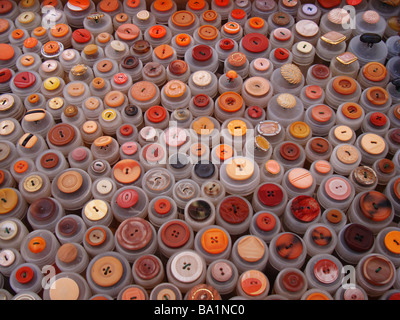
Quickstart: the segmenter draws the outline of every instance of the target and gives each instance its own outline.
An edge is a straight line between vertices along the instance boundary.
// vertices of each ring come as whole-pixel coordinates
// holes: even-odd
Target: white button
[[[175,186],[175,190],[176,194],[179,198],[183,200],[187,200],[191,199],[196,196],[196,190],[192,183],[183,181],[185,182],[178,182]]]
[[[15,260],[15,256],[14,252],[8,249],[7,249],[0,251],[0,266],[5,267],[7,267],[13,264]]]
[[[108,194],[112,191],[113,187],[111,181],[104,179],[103,179],[99,181],[98,182],[96,185],[96,189],[100,194],[104,195]]]
[[[149,189],[156,191],[162,191],[166,189],[170,186],[171,181],[170,177],[167,172],[166,172],[162,170],[154,170],[147,175],[146,184]]]
[[[14,221],[8,220],[4,221],[3,220],[0,224],[0,239],[5,241],[13,239],[16,235],[18,230],[18,226],[17,225]]]
[[[304,6],[303,4],[302,10],[305,15],[311,16],[316,14],[318,9],[317,8],[314,4],[305,4]]]
[[[200,87],[206,86],[210,84],[212,80],[211,74],[209,72],[205,71],[195,71],[197,72],[193,73],[192,78],[193,82],[198,86],[202,86]]]
[[[190,283],[196,281],[201,276],[203,269],[203,262],[201,258],[197,253],[190,251],[186,251],[178,254],[174,257],[171,263],[171,272],[174,277],[178,280],[184,283]]]
[[[150,15],[148,11],[146,10],[141,10],[143,11],[139,11],[137,14],[137,18],[140,20],[144,21],[149,19]]]

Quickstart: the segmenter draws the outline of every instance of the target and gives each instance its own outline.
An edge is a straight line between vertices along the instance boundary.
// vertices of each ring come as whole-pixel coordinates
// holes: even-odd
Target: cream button
[[[205,71],[197,71],[192,75],[192,79],[195,85],[203,87],[208,85],[211,83],[212,79],[212,77],[209,72]]]
[[[35,18],[35,14],[36,13],[27,11],[20,14],[17,19],[19,23],[26,24],[31,23]]]
[[[149,19],[150,15],[149,11],[145,10],[141,10],[143,11],[139,11],[136,15],[139,20],[145,21]]]
[[[5,249],[0,252],[0,266],[4,267],[8,267],[12,265],[15,261],[15,254],[12,250],[6,249]]]
[[[112,191],[113,187],[112,183],[109,180],[103,179],[99,181],[98,182],[96,185],[96,189],[101,195],[105,195],[110,193]]]
[[[254,172],[254,165],[250,160],[245,158],[237,157],[238,158],[234,158],[227,160],[226,171],[227,175],[232,179],[237,181],[249,179],[253,174]]]
[[[107,215],[108,209],[107,204],[103,200],[96,199],[89,201],[86,205],[84,209],[84,213],[87,218],[92,221],[98,221],[102,219]]]
[[[337,148],[336,155],[340,162],[344,163],[345,164],[351,164],[355,163],[358,159],[359,158],[359,154],[357,151],[356,147],[355,147],[351,145],[343,145]]]
[[[79,296],[79,287],[78,285],[73,279],[69,278],[61,278],[52,282],[49,292],[50,299],[53,300],[77,300]]]
[[[50,99],[48,103],[50,109],[55,110],[57,110],[63,107],[64,103],[64,100],[60,97],[57,97]]]
[[[311,52],[313,47],[309,42],[304,41],[300,41],[297,45],[296,47],[299,52],[306,54]]]
[[[102,112],[102,119],[107,122],[112,121],[116,118],[117,114],[116,114],[115,110],[109,109],[107,109]]]
[[[378,135],[370,133],[364,135],[361,139],[361,146],[367,153],[375,155],[382,153],[385,149],[386,143],[384,139]]]
[[[116,40],[112,40],[110,44],[111,48],[118,52],[122,52],[126,49],[124,43],[120,41]]]
[[[339,126],[337,126],[334,131],[334,134],[336,138],[340,141],[345,142],[350,141],[353,136],[353,132],[351,128],[347,126],[343,125]]]
[[[201,276],[203,269],[203,262],[198,254],[194,252],[186,251],[177,254],[173,259],[171,263],[171,272],[174,277],[179,281],[185,283],[190,283],[196,281]]]
[[[42,177],[41,177],[38,175],[30,175],[25,178],[23,182],[23,187],[25,191],[32,193],[37,191],[40,190],[43,184],[43,182]]]
[[[10,220],[5,220],[0,223],[0,239],[6,241],[11,240],[16,236],[18,231],[18,227],[16,223],[14,221]]]
[[[6,136],[12,133],[15,129],[15,125],[13,121],[9,120],[4,120],[0,122],[0,135],[2,136]]]
[[[15,101],[13,96],[9,94],[4,94],[0,96],[0,111],[5,111],[9,109],[13,106]]]

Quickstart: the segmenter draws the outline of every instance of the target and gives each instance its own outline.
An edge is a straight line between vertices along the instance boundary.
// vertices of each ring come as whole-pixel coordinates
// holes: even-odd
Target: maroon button
[[[55,145],[56,146],[62,146],[66,145],[71,142],[74,138],[75,137],[75,133],[74,129],[71,125],[64,123],[59,123],[61,124],[57,124],[50,129],[48,133],[48,138],[51,144]]]
[[[259,229],[266,232],[272,231],[275,228],[276,224],[276,220],[274,216],[271,214],[266,212],[264,213],[259,213],[256,219],[256,224]]]
[[[377,126],[375,127],[380,127],[384,126],[387,122],[387,118],[383,113],[377,112],[375,112],[370,115],[370,119],[369,119],[372,125]]]
[[[185,73],[188,69],[188,66],[186,62],[182,60],[174,60],[169,64],[169,68],[168,66],[170,72],[176,75],[180,75]]]
[[[266,183],[261,186],[258,191],[257,195],[260,202],[267,206],[272,207],[278,205],[282,202],[283,198],[283,192],[280,186],[275,184]]]
[[[390,134],[390,140],[396,143],[396,144],[400,144],[400,129],[396,128],[398,129],[393,130]]]
[[[247,109],[248,116],[253,119],[257,119],[261,117],[262,115],[262,109],[258,106],[252,106]]]
[[[196,45],[192,50],[192,56],[195,60],[200,61],[206,61],[210,59],[212,57],[213,53],[212,48],[206,45]]]
[[[136,204],[139,198],[139,195],[137,191],[132,189],[127,189],[122,191],[118,194],[118,195],[116,200],[117,204],[120,208],[126,209],[130,208]]]
[[[78,43],[85,43],[91,40],[91,34],[89,30],[85,29],[76,29],[72,34],[72,38]]]
[[[171,221],[166,223],[161,232],[161,238],[163,243],[167,246],[171,248],[178,248],[184,246],[190,238],[190,229],[185,221]]]
[[[344,232],[344,240],[348,247],[353,250],[357,252],[365,252],[371,249],[374,243],[374,235],[372,231],[368,228],[362,225],[357,224],[353,223],[348,226]]]
[[[142,249],[148,245],[152,238],[152,229],[149,222],[141,218],[137,217],[133,217],[125,220],[121,223],[116,231],[116,237],[119,244],[125,249],[134,251]]]
[[[332,261],[328,259],[321,259],[315,264],[313,272],[314,275],[318,281],[324,284],[329,284],[335,282],[338,278],[339,276],[339,272],[341,272],[336,264]]]
[[[300,150],[299,146],[296,145],[296,144],[289,142],[282,144],[280,148],[280,153],[282,157],[286,160],[290,161],[294,161],[298,159],[300,156],[301,151]]]
[[[255,53],[259,53],[264,51],[267,50],[267,49],[269,45],[269,41],[267,37],[266,36],[259,33],[250,33],[245,35],[242,39],[242,44],[243,48],[251,52]]]
[[[316,137],[311,140],[310,146],[313,151],[317,153],[322,154],[328,151],[330,143],[329,142],[327,139],[319,137]]]
[[[139,59],[134,56],[129,56],[125,58],[124,59],[121,64],[122,67],[126,69],[132,69],[136,68],[139,64]]]
[[[219,213],[222,219],[227,222],[231,224],[237,224],[241,223],[246,220],[249,215],[250,210],[248,204],[242,199],[238,197],[231,197],[224,199],[220,205],[219,209]]]
[[[132,134],[134,129],[133,129],[132,125],[128,124],[127,124],[120,126],[120,131],[121,135],[126,136],[128,136]]]
[[[304,280],[302,276],[298,273],[293,271],[288,271],[290,272],[286,272],[282,278],[282,284],[286,290],[287,290],[291,292],[297,292],[301,290],[304,286]]]
[[[76,220],[72,218],[68,217],[66,217],[61,220],[60,221],[58,225],[58,229],[61,234],[65,236],[71,236],[75,234],[78,229],[78,224]]]
[[[12,75],[11,70],[7,68],[3,68],[1,69],[0,70],[0,83],[4,83],[9,81],[11,79]]]
[[[35,82],[36,80],[36,78],[34,74],[30,72],[20,72],[16,74],[14,78],[14,84],[17,88],[24,89],[31,87]]]
[[[329,67],[326,66],[321,64],[317,64],[312,67],[311,72],[314,77],[318,79],[325,79],[329,77],[330,71]]]
[[[17,271],[15,275],[16,280],[20,283],[22,284],[26,284],[30,282],[33,279],[34,275],[34,271],[28,266],[21,266]]]
[[[289,58],[289,51],[287,49],[283,48],[278,48],[274,51],[274,55],[277,60],[285,60]]]
[[[291,211],[295,218],[302,222],[310,222],[316,219],[320,212],[320,207],[318,203],[315,198],[308,196],[302,195],[293,199],[291,206]]]
[[[56,205],[54,201],[50,198],[41,198],[36,200],[32,203],[31,204],[29,208],[29,211],[34,219],[40,221],[44,221],[52,218],[56,212]]]
[[[217,281],[221,282],[225,282],[229,281],[232,277],[233,273],[232,267],[226,262],[222,261],[215,263],[211,269],[211,274],[213,278]]]
[[[228,38],[223,38],[225,39],[221,39],[219,43],[219,47],[223,50],[227,50],[228,51],[233,49],[234,47],[234,41],[232,39]]]
[[[193,98],[193,102],[196,107],[201,107],[199,108],[206,107],[209,103],[209,97],[207,95],[203,94],[198,94]]]
[[[161,268],[159,262],[154,256],[150,255],[144,255],[137,259],[135,263],[135,271],[136,273],[141,279],[148,280],[155,278],[159,273]]]
[[[59,162],[59,158],[57,154],[52,152],[50,152],[45,154],[44,154],[40,160],[41,166],[46,169],[50,169],[56,167]]]

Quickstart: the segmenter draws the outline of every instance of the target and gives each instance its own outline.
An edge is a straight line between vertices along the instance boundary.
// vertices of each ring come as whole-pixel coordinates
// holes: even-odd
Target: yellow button
[[[270,147],[270,144],[266,138],[260,135],[257,135],[254,140],[256,149],[262,150],[264,151],[268,151]]]
[[[303,139],[309,136],[310,132],[310,128],[307,123],[301,121],[297,121],[295,122],[294,122],[290,125],[289,130],[291,134],[294,138],[301,139]]]
[[[93,44],[90,44],[84,47],[83,52],[87,55],[92,55],[96,53],[97,53],[98,49],[97,45]]]
[[[233,136],[243,136],[246,134],[247,130],[247,126],[245,122],[241,120],[233,120],[229,122],[227,126],[229,133]]]
[[[10,212],[17,206],[18,200],[18,196],[16,192],[11,188],[2,188],[4,189],[0,189],[0,215],[2,214],[6,214]]]
[[[47,78],[44,82],[44,88],[47,90],[52,91],[57,89],[60,85],[60,79],[56,77],[49,77],[51,78]]]
[[[229,177],[234,180],[238,181],[245,180],[251,177],[254,172],[254,164],[248,159],[242,157],[238,157],[236,158],[228,159],[227,161],[226,172]]]
[[[42,176],[41,178],[39,175],[30,175],[24,179],[23,186],[26,192],[34,192],[39,191],[43,184]]]
[[[112,137],[108,136],[102,136],[98,138],[92,143],[97,147],[104,147],[110,145],[112,142]]]
[[[86,205],[84,209],[84,213],[87,218],[92,221],[98,221],[104,218],[108,212],[108,208],[106,202],[102,200],[96,199],[89,201]]]
[[[31,23],[35,18],[35,14],[32,12],[24,12],[20,14],[17,19],[19,23],[26,24]]]
[[[113,121],[116,117],[117,115],[115,111],[111,109],[107,109],[102,112],[102,119],[105,121]]]
[[[214,123],[207,117],[201,117],[199,118],[193,122],[192,127],[195,132],[199,135],[207,135],[211,134],[214,129]]]
[[[24,0],[20,2],[20,5],[24,8],[29,8],[33,6],[34,6],[35,2],[37,1],[35,0]]]

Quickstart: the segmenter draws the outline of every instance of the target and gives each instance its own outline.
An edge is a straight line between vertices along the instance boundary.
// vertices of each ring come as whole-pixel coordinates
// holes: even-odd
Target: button
[[[346,199],[350,196],[352,189],[351,185],[344,179],[340,177],[335,177],[328,179],[328,180],[325,184],[325,190],[329,197],[338,201],[342,201]]]
[[[312,197],[303,195],[297,197],[292,200],[291,209],[293,216],[297,219],[302,222],[310,222],[315,220],[319,216],[320,212],[320,207],[317,201]]]
[[[52,283],[49,290],[49,295],[51,300],[78,300],[79,294],[79,287],[77,283],[73,279],[65,277],[66,278],[61,278],[57,279],[53,282]]]
[[[112,183],[108,180],[104,179],[100,180],[96,183],[96,188],[97,192],[103,195],[109,194],[112,191],[113,187]],[[94,162],[94,165],[98,164],[102,162]]]
[[[169,200],[168,199],[160,198],[162,199],[158,199],[154,204],[154,208],[157,214],[163,215],[169,213],[172,207],[172,206]]]
[[[171,80],[167,82],[167,83],[163,88],[165,93],[168,97],[175,98],[177,98],[183,96],[186,91],[186,87],[185,83],[179,80]]]
[[[208,71],[204,71],[200,70],[202,71],[197,71],[192,74],[192,78],[193,82],[196,86],[204,87],[209,85],[211,83],[212,79],[211,75]]]
[[[71,170],[68,170],[60,175],[57,181],[57,186],[59,190],[65,193],[71,193],[75,192],[80,189],[83,183],[83,178],[81,174],[79,172]]]
[[[13,251],[6,249],[5,249],[0,252],[0,266],[4,267],[8,267],[12,265],[15,261],[15,254]]]
[[[189,8],[196,11],[197,10],[201,10],[205,7],[205,3],[207,3],[203,0],[188,0],[188,4]]]
[[[150,50],[151,46],[149,42],[146,40],[138,40],[134,42],[131,47],[134,52],[138,54],[142,54],[146,53]]]
[[[396,144],[400,144],[400,129],[396,129],[392,130],[389,136],[390,141],[394,142]]]
[[[302,276],[298,273],[293,271],[287,271],[289,272],[285,272],[282,278],[282,284],[284,288],[290,292],[299,292],[304,286],[304,280]]]
[[[220,49],[228,51],[233,49],[235,44],[235,43],[232,39],[228,38],[224,38],[219,41],[219,45]]]
[[[173,5],[173,2],[170,0],[155,0],[153,3],[154,9],[158,11],[164,12],[169,10],[172,9]]]
[[[127,189],[120,192],[117,197],[117,203],[119,207],[124,209],[128,209],[134,206],[135,206],[139,199],[139,195],[137,191],[133,189]]]
[[[167,29],[164,26],[160,25],[155,25],[149,28],[149,34],[151,38],[158,39],[165,37],[167,33]]]
[[[190,231],[189,227],[185,221],[176,220],[170,221],[166,223],[163,227],[161,231],[161,239],[165,245],[171,248],[180,248],[186,244],[190,237]]]
[[[274,56],[276,59],[281,61],[286,60],[289,58],[290,53],[287,49],[283,48],[276,48],[274,52]]]
[[[358,60],[358,57],[352,53],[350,52],[345,52],[341,54],[337,56],[336,55],[336,60],[343,64],[344,65],[348,65]]]
[[[72,39],[78,43],[80,43],[80,44],[89,42],[92,36],[91,35],[90,31],[85,29],[78,29],[72,32]]]
[[[288,64],[284,64],[280,69],[280,72],[282,76],[288,83],[293,84],[299,84],[301,81],[303,76],[300,70],[296,65],[289,63]]]
[[[119,38],[123,41],[132,41],[139,37],[140,31],[140,30],[136,25],[128,23],[124,23],[117,28],[116,33]]]
[[[369,219],[375,222],[379,222],[387,220],[390,216],[392,212],[392,206],[389,200],[385,195],[380,192],[376,191],[370,191],[363,194],[360,198],[359,203],[362,214]]]
[[[66,145],[71,142],[74,138],[75,137],[75,133],[74,128],[70,125],[65,123],[63,124],[58,124],[54,126],[49,130],[48,134],[48,138],[51,144],[52,144],[56,146],[62,146]]]
[[[279,174],[279,173],[281,169],[280,165],[277,161],[273,160],[268,160],[265,164],[265,169],[269,174],[273,174],[274,175]]]
[[[365,300],[365,298],[364,294],[360,289],[356,288],[348,288],[350,289],[346,289],[343,295],[344,300]]]
[[[312,67],[311,72],[314,77],[318,79],[327,79],[330,74],[330,69],[326,66],[321,64],[317,64]]]
[[[219,213],[222,219],[227,222],[231,224],[239,224],[245,221],[249,215],[250,209],[248,205],[244,200],[239,197],[232,196],[225,199],[220,203],[219,208]]]
[[[295,31],[300,35],[304,37],[310,38],[316,36],[319,30],[319,26],[314,21],[308,20],[299,20],[295,25]]]
[[[246,261],[252,263],[252,262],[256,262],[262,259],[264,255],[266,250],[265,245],[261,239],[260,239],[256,236],[245,236],[238,241],[237,249],[239,257]]]
[[[289,131],[292,136],[298,139],[303,139],[307,138],[310,134],[311,132],[310,128],[307,123],[300,121],[295,121],[297,122],[293,122],[289,127]]]
[[[0,142],[0,161],[7,159],[7,158],[10,154],[11,153],[11,149],[9,145],[4,142]]]
[[[284,26],[288,25],[290,21],[290,17],[287,13],[283,12],[279,11],[281,12],[277,12],[272,15],[272,20],[274,24],[280,26]],[[279,29],[278,27],[277,29]]]
[[[4,111],[8,110],[14,105],[15,101],[14,97],[12,95],[8,94],[4,94],[0,96],[0,111]]]
[[[241,28],[241,27],[238,23],[231,21],[232,22],[228,22],[223,25],[222,28],[223,29],[225,33],[230,34],[238,34],[240,32]]]
[[[34,57],[31,55],[24,55],[20,60],[21,64],[24,66],[31,66],[35,61]]]
[[[21,284],[28,284],[33,279],[35,275],[34,271],[31,267],[27,266],[21,266],[23,267],[19,267],[16,272],[15,275],[16,280]]]
[[[298,159],[299,158],[301,153],[300,148],[299,146],[295,144],[290,142],[285,142],[287,143],[282,144],[279,151],[280,151],[280,155],[286,160],[290,161],[294,161]]]
[[[36,200],[30,205],[29,210],[30,213],[33,218],[38,221],[45,221],[50,219],[54,216],[57,211],[57,207],[55,201],[50,198],[41,198]]]
[[[30,252],[37,254],[41,252],[45,249],[46,245],[46,242],[44,238],[40,237],[35,237],[31,239],[28,244],[28,249],[29,247]]]
[[[229,178],[230,178],[236,181],[241,181],[249,179],[253,174],[254,172],[254,163],[250,160],[245,158],[239,157],[228,160],[226,167],[226,172]]]
[[[132,125],[128,124],[126,124],[121,126],[119,132],[120,130],[121,135],[126,136],[126,137],[132,135],[134,130]]]
[[[188,155],[181,153],[176,153],[172,155],[171,154],[169,163],[173,169],[181,169],[186,167],[190,162]]]
[[[127,23],[127,22],[129,18],[127,14],[125,13],[120,13],[115,16],[116,21],[120,23]],[[127,4],[128,6],[130,5],[128,4]]]
[[[104,44],[108,43],[111,39],[111,35],[110,34],[106,32],[103,32],[99,34],[96,38],[98,42]]]
[[[25,148],[29,149],[36,145],[37,141],[38,141],[37,136],[34,135],[30,133],[26,133],[20,138],[19,143],[19,145]]]
[[[313,48],[313,47],[309,42],[303,41],[299,41],[296,47],[297,51],[299,51],[301,53],[307,54],[311,52]]]
[[[102,60],[98,63],[97,64],[97,69],[99,72],[106,73],[112,70],[113,66],[113,65],[112,61],[108,60]]]
[[[249,22],[249,26],[254,29],[260,29],[264,26],[265,22],[265,20],[259,17],[253,17],[248,19]]]
[[[92,279],[98,286],[105,287],[110,287],[114,285],[119,282],[123,275],[124,269],[122,264],[119,259],[112,256],[105,256],[97,259],[94,263],[90,271]]]
[[[0,239],[4,241],[12,240],[17,234],[18,232],[18,226],[14,221],[10,220],[4,220],[0,222]],[[8,208],[4,207],[4,205],[0,207],[1,211],[1,215],[8,212],[4,212],[4,209],[8,210]],[[0,189],[0,195],[4,196],[4,189]],[[10,203],[7,204],[12,205],[11,201],[13,200],[12,198],[10,202],[10,197],[5,199]],[[16,191],[11,190],[14,192]]]
[[[234,52],[230,54],[227,59],[228,59],[229,64],[234,67],[239,67],[243,66],[246,62],[247,60],[246,55],[240,52]]]
[[[283,233],[278,237],[276,242],[275,245],[277,251],[280,257],[284,259],[293,260],[299,258],[303,251],[303,245],[301,239],[296,235],[292,233]]]
[[[76,246],[72,243],[66,243],[62,245],[61,246],[57,252],[57,256],[60,261],[64,263],[71,263],[75,261],[78,255],[78,251]]]
[[[381,159],[378,163],[378,166],[379,170],[383,173],[388,174],[392,173],[394,170],[394,164],[391,160],[384,158],[385,159]]]
[[[52,36],[56,38],[60,38],[64,37],[68,34],[70,29],[68,25],[63,23],[61,24],[57,24],[52,27],[51,26],[50,32]]]
[[[159,261],[157,260],[155,256],[149,255],[145,255],[140,257],[135,261],[134,265],[135,265],[134,269],[136,273],[141,279],[148,280],[155,278],[159,273],[161,269]]]
[[[247,109],[247,113],[250,118],[254,119],[258,119],[262,117],[262,109],[260,107],[256,106],[252,106]]]
[[[145,81],[140,81],[133,84],[130,91],[133,98],[138,101],[143,102],[151,100],[156,94],[156,89],[155,85],[151,82]]]
[[[67,92],[70,96],[74,97],[78,97],[83,95],[85,91],[85,87],[83,83],[77,82],[71,82],[67,87]]]
[[[225,92],[220,95],[218,100],[218,104],[221,109],[226,112],[230,112],[230,113],[239,111],[242,108],[243,104],[243,99],[238,93],[234,92]]]
[[[233,274],[233,270],[229,263],[223,261],[219,261],[214,264],[211,268],[211,274],[214,279],[219,282],[227,282],[232,278]]]
[[[49,41],[45,43],[42,48],[45,53],[49,55],[54,55],[58,53],[60,49],[60,43],[56,41]]]
[[[176,75],[181,75],[187,72],[188,68],[188,66],[186,62],[182,60],[174,60],[169,64],[168,68],[170,72]]]
[[[43,180],[41,176],[37,175],[29,175],[23,179],[23,186],[24,190],[31,193],[31,192],[35,192],[39,190],[40,190],[43,185]]]
[[[141,218],[133,217],[125,220],[120,224],[116,232],[116,237],[119,243],[123,248],[127,250],[134,251],[140,250],[146,247],[152,239],[153,233],[149,222]]]
[[[170,147],[179,147],[183,145],[187,140],[187,135],[184,129],[183,129],[179,127],[168,127],[164,132],[166,145]]]
[[[320,39],[326,43],[332,45],[336,45],[346,40],[346,36],[341,33],[334,31],[330,31],[322,35]]]
[[[208,96],[204,94],[199,94],[193,97],[193,102],[195,106],[201,108],[206,107],[209,103],[210,100]]]
[[[276,40],[281,41],[287,41],[291,39],[291,35],[292,35],[290,30],[286,28],[277,28],[273,31],[273,35]],[[285,59],[280,59],[283,60]]]
[[[333,79],[332,85],[334,90],[338,93],[344,95],[348,95],[352,94],[356,91],[357,87],[357,83],[354,79],[347,76],[338,76]]]
[[[392,253],[396,254],[400,254],[400,232],[398,231],[390,231],[385,235],[384,242],[386,248]]]
[[[126,69],[132,69],[136,68],[139,64],[139,59],[133,56],[129,56],[125,58],[124,58],[122,62],[121,61],[121,66]],[[125,80],[124,84],[126,82]]]
[[[11,32],[11,34],[12,38],[16,40],[20,39],[24,37],[25,33],[23,29],[16,29]]]
[[[377,177],[375,171],[371,168],[367,166],[360,166],[354,170],[353,173],[353,177],[355,182],[362,186],[369,186],[373,185],[376,181]]]
[[[206,151],[206,146],[204,144],[198,143],[196,143],[192,145],[190,150],[191,154],[196,155],[194,156],[200,157],[204,155]]]
[[[172,23],[177,26],[180,27],[188,27],[194,24],[196,18],[194,14],[192,12],[184,10],[179,10],[181,11],[176,11],[176,12],[172,14],[171,19]]]
[[[257,215],[256,222],[257,227],[261,230],[265,232],[267,232],[271,231],[275,228],[276,224],[276,220],[274,216],[272,214],[265,212],[266,213],[261,213]]]
[[[330,10],[328,14],[328,20],[333,23],[336,24],[340,24],[342,25],[348,23],[349,19],[350,19],[350,15],[345,9],[341,8],[335,8],[331,10]]]
[[[387,74],[387,70],[386,68],[383,64],[373,61],[375,62],[370,62],[365,65],[362,69],[363,74],[366,79],[374,82],[378,82],[382,81],[386,78]]]
[[[374,255],[367,258],[364,262],[362,266],[362,273],[366,280],[371,284],[375,286],[382,286],[392,281],[395,274],[395,270],[392,262],[387,258],[383,255],[378,254],[374,254]]]
[[[156,163],[160,161],[164,158],[165,154],[165,150],[164,149],[161,145],[157,144],[148,144],[142,149],[142,153],[145,159],[149,162]],[[164,178],[169,179],[163,173],[162,175]]]
[[[336,224],[340,223],[342,220],[342,215],[341,211],[334,209],[332,209],[328,211],[326,215],[327,220],[331,223]]]
[[[266,51],[269,45],[269,41],[267,37],[266,36],[259,33],[249,33],[244,36],[241,41],[242,41],[242,45],[244,49],[249,51],[253,53],[260,53]]]
[[[341,145],[343,146],[339,146],[336,152],[336,155],[339,160],[343,163],[347,164],[351,164],[355,163],[358,159],[359,157],[359,153],[358,153],[356,148],[352,145]]]
[[[209,22],[209,23],[214,21],[216,20],[218,15],[216,11],[212,10],[207,10],[203,13],[202,18],[205,20],[203,21]]]
[[[102,219],[106,216],[108,212],[108,208],[107,204],[103,201],[98,199],[95,199],[90,201],[85,205],[84,209],[84,213],[87,218],[91,221],[98,221]]]
[[[68,216],[62,219],[61,219],[58,225],[58,229],[60,233],[64,236],[68,236],[68,237],[72,236],[77,232],[78,228],[78,222],[74,219]]]
[[[350,141],[353,136],[353,131],[350,127],[343,125],[338,125],[334,130],[334,134],[335,138],[342,142],[346,142]]]
[[[386,104],[389,99],[389,95],[387,91],[385,89],[378,87],[371,87],[367,89],[367,93],[366,96],[368,100],[369,101],[373,104],[376,105],[382,105]]]
[[[126,184],[132,183],[136,181],[140,177],[141,173],[141,168],[138,162],[132,159],[123,159],[125,160],[121,160],[116,164],[115,165],[113,169],[113,175],[116,180],[121,183]]]
[[[279,205],[282,202],[283,198],[283,192],[280,186],[275,184],[265,183],[259,189],[257,195],[261,203],[267,206],[271,207]]]
[[[196,46],[192,48],[192,55],[193,59],[197,60],[202,62],[210,60],[213,54],[213,51],[211,47],[206,45],[196,45]]]
[[[332,260],[326,259],[321,259],[314,265],[313,272],[314,275],[318,281],[324,284],[330,284],[335,282],[339,277],[339,272],[341,272],[338,267]]]
[[[328,228],[321,226],[317,226],[312,229],[311,236],[312,239],[315,244],[322,247],[330,244],[332,240],[332,234]]]
[[[381,154],[385,149],[386,143],[383,138],[378,135],[371,133],[367,133],[362,137],[360,142],[363,149],[365,151],[370,154],[377,155],[377,154]]]
[[[347,246],[352,250],[359,252],[365,252],[369,251],[372,247],[374,243],[374,236],[371,230],[364,226],[357,224],[352,223],[348,226],[344,232],[344,239]]]
[[[158,293],[156,297],[156,300],[177,300],[176,292],[174,292],[172,288],[164,288],[166,289],[161,289]]]
[[[299,189],[307,189],[311,187],[314,181],[313,177],[309,171],[305,169],[301,168],[294,168],[290,170],[288,175],[288,179],[292,186]]]
[[[258,296],[262,294],[267,290],[268,284],[268,280],[266,276],[261,271],[255,270],[249,270],[244,272],[241,276],[240,281],[240,285],[242,289],[247,295],[252,296]]]
[[[4,83],[10,80],[12,76],[12,74],[10,70],[11,69],[6,68],[2,68],[1,70],[0,68],[0,83]]]
[[[202,273],[203,273],[203,269],[204,263],[200,257],[196,252],[188,251],[184,251],[175,255],[171,260],[171,272],[173,277],[179,281],[185,283],[192,283],[199,279]]]
[[[33,73],[29,72],[20,72],[16,74],[13,81],[15,86],[20,89],[26,89],[32,86],[36,81],[36,77]]]
[[[332,168],[330,163],[328,161],[322,160],[320,160],[315,162],[315,169],[318,173],[322,174],[326,174],[330,172],[331,168]]]
[[[196,221],[204,221],[210,217],[212,211],[211,207],[209,203],[203,200],[197,200],[190,202],[190,203],[187,210],[190,217],[192,219]]]
[[[28,167],[28,163],[24,160],[19,160],[14,164],[13,168],[16,173],[23,173],[27,171],[29,166]]]
[[[3,43],[1,43],[0,46],[0,59],[1,61],[5,61],[9,60],[13,58],[15,53],[14,50],[14,49],[11,45]]]
[[[106,241],[107,237],[106,231],[101,227],[100,226],[96,226],[91,228],[90,228],[88,232],[86,234],[86,240],[90,246],[98,246],[102,244]]]
[[[315,152],[321,154],[326,153],[329,149],[330,144],[328,140],[324,138],[317,137],[310,140],[310,145],[311,149]]]
[[[217,156],[220,160],[225,161],[233,157],[233,150],[231,146],[225,144],[221,144],[216,147],[215,152]]]
[[[328,122],[329,122],[332,117],[333,113],[332,109],[329,106],[325,105],[318,105],[311,108],[311,115],[314,120],[321,123]]]
[[[202,247],[207,253],[212,254],[219,254],[223,252],[227,249],[229,242],[228,236],[227,235],[222,229],[216,228],[210,228],[205,231],[204,232],[201,237],[201,243]]]
[[[270,84],[268,80],[264,78],[255,76],[250,78],[246,80],[244,85],[246,92],[253,96],[260,97],[266,95],[270,90]]]

